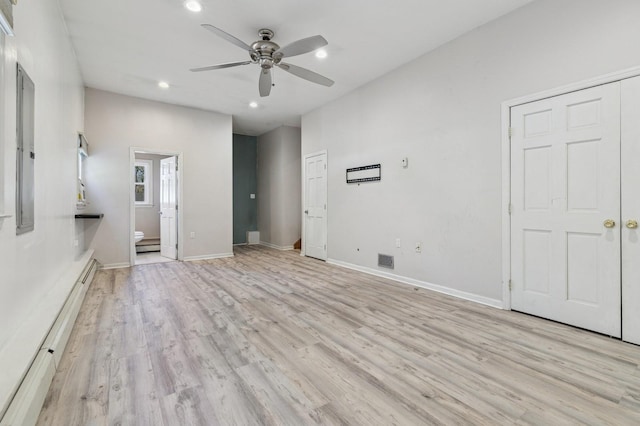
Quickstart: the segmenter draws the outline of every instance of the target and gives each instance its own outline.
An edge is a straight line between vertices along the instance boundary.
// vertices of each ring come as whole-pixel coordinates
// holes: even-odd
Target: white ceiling
[[[233,115],[234,132],[249,135],[259,135],[282,125],[299,126],[301,115],[343,95],[366,83],[483,24],[526,4],[532,0],[254,0],[201,0],[203,11],[197,14],[184,9],[183,0],[59,0],[78,59],[86,86],[148,99],[210,110]],[[274,86],[269,97],[260,99],[258,92],[259,66],[255,64],[199,73],[189,72],[190,68],[222,63],[248,60],[248,53],[200,27],[200,23],[209,23],[222,29],[249,44],[258,39],[257,30],[267,27],[275,32],[273,41],[283,46],[302,38],[319,34],[328,40],[328,58],[318,59],[312,53],[287,59],[290,63],[307,68],[333,79],[336,83],[329,88],[308,82],[279,69],[273,71]],[[160,90],[156,84],[162,79],[172,84],[169,90]],[[247,105],[253,100],[260,102],[256,110]]]

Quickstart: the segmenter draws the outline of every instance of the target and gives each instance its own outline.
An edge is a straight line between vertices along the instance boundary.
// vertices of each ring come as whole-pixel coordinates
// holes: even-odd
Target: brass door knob
[[[634,229],[638,228],[638,222],[635,220],[628,220],[626,223],[626,227],[630,229]]]
[[[615,221],[611,219],[608,219],[604,221],[603,224],[605,228],[614,228],[615,226]]]

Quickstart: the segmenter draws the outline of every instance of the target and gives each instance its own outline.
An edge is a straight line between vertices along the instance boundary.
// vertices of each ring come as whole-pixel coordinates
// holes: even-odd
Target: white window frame
[[[153,160],[136,159],[134,165],[134,201],[136,206],[153,206]],[[145,199],[142,201],[135,201],[135,187],[142,184],[145,188]],[[145,181],[144,183],[139,183],[135,181],[136,178],[135,167],[144,167]]]
[[[77,197],[76,204],[78,208],[83,208],[87,205],[86,198],[84,176],[86,172],[85,167],[88,155],[88,144],[83,134],[79,132],[78,137],[77,164]]]

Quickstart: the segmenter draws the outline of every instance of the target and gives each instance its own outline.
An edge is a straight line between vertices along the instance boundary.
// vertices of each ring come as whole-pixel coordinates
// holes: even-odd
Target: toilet
[[[135,231],[134,234],[134,238],[136,243],[140,242],[143,238],[144,240],[144,233],[141,231]]]

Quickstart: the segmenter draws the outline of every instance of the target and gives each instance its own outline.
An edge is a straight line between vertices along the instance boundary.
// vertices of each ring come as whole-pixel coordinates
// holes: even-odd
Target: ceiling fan
[[[227,63],[191,69],[192,73],[233,67],[250,64],[259,64],[261,68],[259,80],[259,92],[261,97],[269,96],[272,85],[271,69],[275,66],[296,76],[317,84],[329,87],[333,85],[334,81],[310,70],[291,64],[282,62],[282,59],[311,52],[328,44],[322,36],[318,35],[306,38],[293,42],[282,48],[271,40],[274,34],[270,29],[261,29],[258,33],[261,39],[249,45],[230,34],[210,24],[202,24],[202,27],[231,43],[247,51],[250,56],[250,60],[246,61]]]

